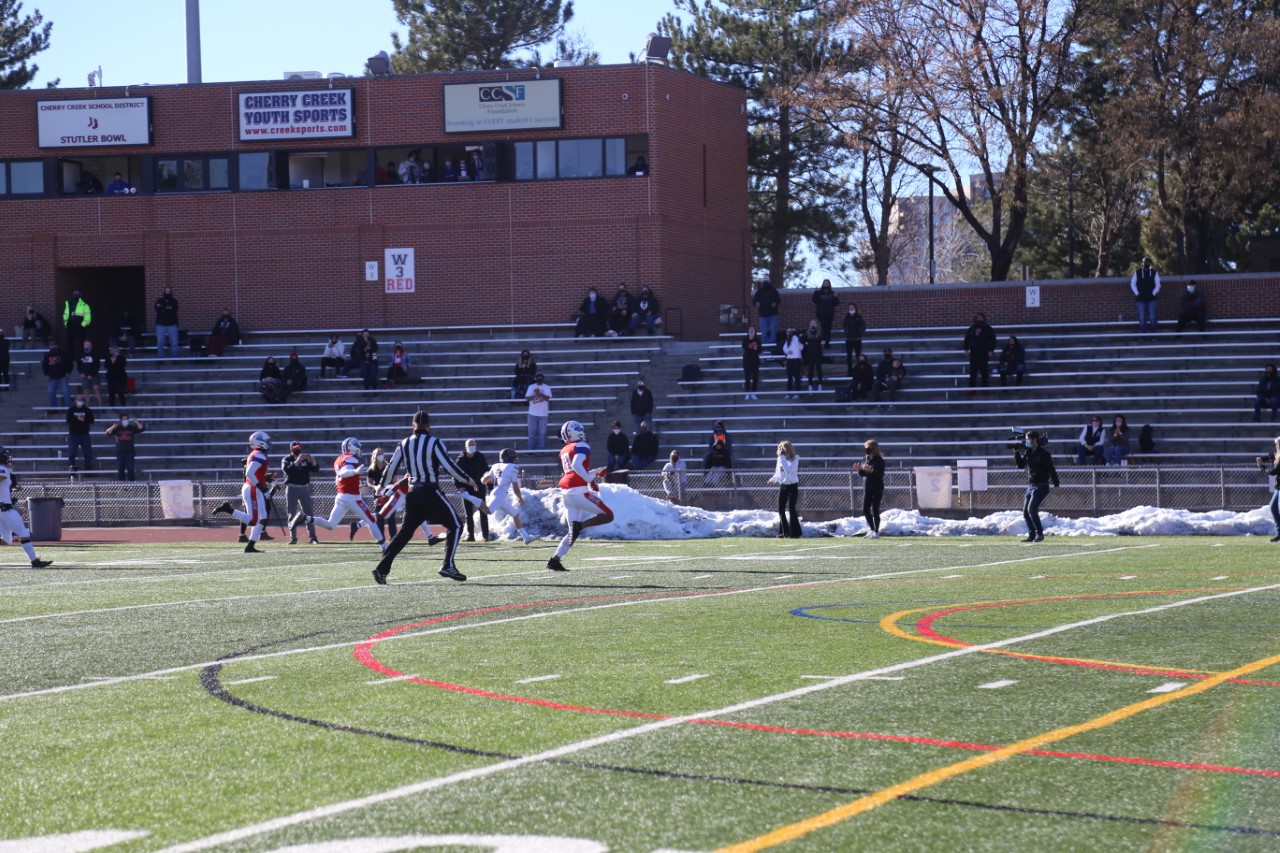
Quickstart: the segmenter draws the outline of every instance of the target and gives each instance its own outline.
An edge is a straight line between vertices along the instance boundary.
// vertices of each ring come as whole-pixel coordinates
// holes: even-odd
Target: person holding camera
[[[869,439],[864,442],[865,457],[863,461],[853,463],[853,469],[863,479],[864,489],[863,514],[868,527],[866,539],[880,539],[880,508],[885,486],[885,459],[877,440]]]
[[[313,455],[304,451],[304,446],[299,442],[293,442],[290,446],[290,454],[282,460],[282,471],[285,477],[286,493],[286,503],[289,520],[289,544],[297,544],[297,528],[301,522],[305,520],[311,544],[319,544],[313,520],[314,512],[310,481],[312,475],[319,471],[319,466]]]
[[[1275,477],[1275,488],[1272,493],[1269,505],[1277,533],[1269,541],[1274,542],[1280,542],[1280,437],[1276,437],[1275,442],[1275,452],[1265,457],[1255,457],[1255,461],[1259,468],[1264,474]]]
[[[1015,457],[1015,462],[1018,468],[1027,470],[1029,484],[1025,492],[1023,513],[1028,529],[1028,536],[1022,541],[1030,543],[1044,541],[1043,527],[1039,514],[1040,504],[1048,494],[1051,482],[1056,494],[1060,492],[1060,482],[1049,451],[1043,447],[1043,439],[1039,432],[1032,430],[1026,432],[1020,446],[1011,444]]]

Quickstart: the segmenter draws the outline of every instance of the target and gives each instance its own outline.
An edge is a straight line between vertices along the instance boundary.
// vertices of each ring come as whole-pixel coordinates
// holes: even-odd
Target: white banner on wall
[[[386,274],[384,281],[386,293],[414,293],[416,288],[415,277],[415,261],[413,248],[387,248],[384,259]]]
[[[137,98],[37,101],[38,145],[43,148],[89,147],[143,145],[151,144],[151,128],[148,97]]]
[[[445,133],[453,133],[504,130],[517,130],[562,127],[562,89],[560,79],[507,82],[456,84],[444,85],[444,105]]]
[[[323,89],[310,91],[241,93],[238,97],[238,117],[239,137],[241,141],[271,141],[287,139],[354,137],[353,89]]]

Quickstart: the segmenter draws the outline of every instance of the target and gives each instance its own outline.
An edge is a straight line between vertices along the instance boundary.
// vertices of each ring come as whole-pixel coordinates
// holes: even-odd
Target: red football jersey
[[[558,483],[559,487],[565,489],[585,486],[589,485],[589,481],[583,478],[575,468],[574,463],[575,459],[580,459],[582,470],[590,472],[590,446],[584,441],[567,443],[560,452],[559,456],[562,467],[563,475]]]

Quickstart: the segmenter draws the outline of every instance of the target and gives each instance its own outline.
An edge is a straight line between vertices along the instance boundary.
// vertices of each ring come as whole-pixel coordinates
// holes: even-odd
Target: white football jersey
[[[12,477],[8,466],[0,465],[0,503],[4,503],[8,504],[12,503]]]
[[[491,467],[489,474],[493,480],[492,494],[495,501],[506,499],[510,494],[512,484],[518,480],[519,472],[519,466],[515,463],[498,463]]]

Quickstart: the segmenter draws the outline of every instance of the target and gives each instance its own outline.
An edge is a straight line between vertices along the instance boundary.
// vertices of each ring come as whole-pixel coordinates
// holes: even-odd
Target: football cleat
[[[433,546],[443,541],[443,537],[442,537],[432,535],[428,537],[427,542],[428,546]]]
[[[53,561],[42,560],[37,558],[32,560],[31,563],[32,568],[40,569],[41,568],[45,568],[51,565]]]
[[[244,553],[263,553],[256,548],[255,544],[251,539],[244,549]]]
[[[466,575],[462,574],[455,567],[449,566],[440,569],[438,573],[442,577],[461,582],[467,579]]]
[[[226,514],[230,515],[232,512],[232,506],[229,501],[225,501],[211,511],[215,515],[220,514]]]
[[[375,582],[380,585],[386,585],[387,573],[379,570],[375,568],[372,572],[372,576]]]
[[[560,558],[553,556],[547,562],[546,568],[553,571],[568,571],[567,567],[564,567],[560,559]]]

